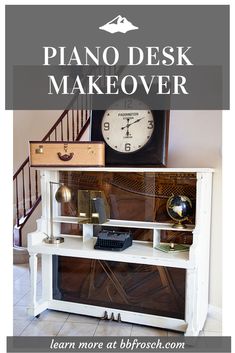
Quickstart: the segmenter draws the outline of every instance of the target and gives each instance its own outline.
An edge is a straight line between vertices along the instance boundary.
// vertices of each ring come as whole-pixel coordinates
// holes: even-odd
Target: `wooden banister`
[[[22,229],[40,202],[41,200],[39,177],[37,170],[31,168],[29,158],[28,156],[13,175],[15,206],[15,225],[13,235],[13,243],[18,246],[22,246]],[[64,112],[60,116],[53,126],[43,138],[42,141],[65,141],[79,141],[86,130],[90,122],[90,110],[77,110],[77,97],[75,97]]]
[[[39,177],[37,170],[31,169],[29,158],[28,156],[15,173],[13,177],[14,187],[15,209],[16,210],[15,215],[14,240],[14,245],[22,246],[22,234],[21,232],[23,227],[40,202],[41,200]],[[83,109],[79,109],[79,105],[78,102],[79,96],[75,95],[74,97],[60,116],[51,128],[43,138],[42,141],[63,141],[66,139],[69,141],[80,141],[90,122],[90,110]],[[120,75],[124,68],[121,66],[117,68],[112,68],[112,73]],[[28,174],[26,171],[28,168]]]

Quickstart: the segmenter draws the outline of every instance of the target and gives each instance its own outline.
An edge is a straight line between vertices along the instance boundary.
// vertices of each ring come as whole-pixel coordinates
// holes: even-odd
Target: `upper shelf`
[[[171,230],[177,231],[181,231],[192,232],[196,226],[192,225],[187,225],[187,228],[181,229],[172,227],[173,224],[171,223],[148,222],[137,221],[119,220],[118,220],[111,219],[101,225],[104,225],[102,226],[121,227],[140,228],[147,229]],[[61,216],[56,216],[58,217],[54,217],[53,222],[58,223],[62,223],[79,224],[79,218],[77,217]]]
[[[136,167],[53,167],[49,166],[47,167],[33,167],[36,169],[41,170],[64,171],[88,171],[95,172],[93,171],[102,172],[142,172],[171,173],[213,173],[215,169],[209,168],[168,168]]]

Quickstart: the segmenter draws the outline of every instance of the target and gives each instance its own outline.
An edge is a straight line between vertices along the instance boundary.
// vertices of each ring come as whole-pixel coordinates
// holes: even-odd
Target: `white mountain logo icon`
[[[132,30],[135,30],[140,29],[136,26],[135,26],[129,21],[124,17],[123,17],[120,15],[119,15],[104,25],[98,28],[100,29],[108,32],[113,34],[114,33],[120,32],[121,33],[125,33]]]

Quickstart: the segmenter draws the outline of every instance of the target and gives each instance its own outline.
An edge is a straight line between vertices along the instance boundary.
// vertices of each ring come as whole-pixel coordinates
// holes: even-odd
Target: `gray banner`
[[[92,109],[104,109],[123,97],[140,98],[147,101],[152,109],[229,109],[229,6],[218,5],[173,5],[169,6],[157,5],[122,5],[118,6],[94,5],[61,6],[57,5],[42,6],[38,5],[7,5],[6,10],[6,109],[65,109],[75,95],[81,94],[89,104],[92,99]],[[126,90],[126,84],[133,86],[133,91]],[[148,87],[151,82],[151,87],[158,87],[157,93]],[[172,89],[166,93],[168,83]],[[101,72],[102,66],[107,69]]]
[[[194,66],[189,69],[183,68],[167,68],[169,69],[157,68],[153,69],[143,66],[137,68],[123,67],[115,67],[115,72],[110,74],[106,74],[103,66],[91,67],[87,74],[87,68],[68,67],[14,66],[14,96],[13,105],[14,109],[22,110],[33,109],[62,109],[68,105],[74,96],[78,96],[77,103],[78,108],[89,109],[106,110],[115,103],[115,109],[122,109],[126,98],[133,101],[133,109],[139,109],[139,101],[145,102],[151,110],[174,109],[182,110],[199,109],[211,109],[219,110],[223,105],[222,74],[222,68],[218,66]],[[181,86],[183,76],[186,83]]]
[[[7,352],[91,352],[158,352],[160,351],[169,352],[231,352],[231,337],[183,337],[177,337],[7,337]]]

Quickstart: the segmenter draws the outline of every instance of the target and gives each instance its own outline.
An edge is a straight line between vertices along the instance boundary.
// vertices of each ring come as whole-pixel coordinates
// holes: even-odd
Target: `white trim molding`
[[[217,306],[215,306],[211,304],[209,304],[208,311],[208,316],[213,319],[220,321],[222,321],[222,308]]]

